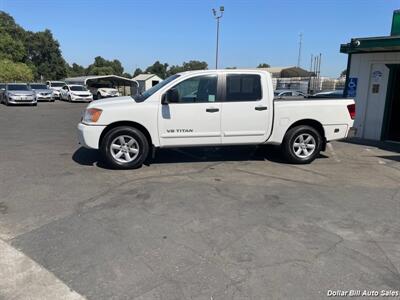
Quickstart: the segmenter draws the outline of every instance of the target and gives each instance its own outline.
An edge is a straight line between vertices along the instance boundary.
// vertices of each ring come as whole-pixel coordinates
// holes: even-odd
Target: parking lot
[[[328,290],[397,290],[400,285],[400,184],[400,153],[376,147],[336,141],[311,165],[285,165],[274,148],[234,147],[211,149],[171,149],[157,151],[156,158],[141,169],[125,171],[110,170],[100,162],[96,151],[85,150],[77,144],[75,130],[85,104],[58,102],[40,104],[36,107],[0,107],[0,246],[0,298],[24,299],[24,295],[72,299],[177,299],[320,299],[326,296]]]

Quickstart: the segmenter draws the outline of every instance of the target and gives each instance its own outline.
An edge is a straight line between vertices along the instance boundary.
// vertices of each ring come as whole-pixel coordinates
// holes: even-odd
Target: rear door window
[[[257,101],[262,98],[261,83],[261,79],[259,75],[251,74],[228,74],[226,77],[226,95],[225,99],[227,102],[244,101]]]

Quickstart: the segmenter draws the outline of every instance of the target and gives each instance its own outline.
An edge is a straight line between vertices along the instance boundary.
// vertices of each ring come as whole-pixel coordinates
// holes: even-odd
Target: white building
[[[133,78],[133,80],[138,82],[139,86],[139,92],[142,92],[148,89],[162,81],[163,79],[158,76],[154,74],[141,74]],[[134,87],[134,95],[136,92],[136,87]]]
[[[363,38],[355,38],[351,39],[350,43],[341,45],[341,53],[348,53],[348,64],[345,89],[345,96],[356,99],[356,115],[355,126],[357,129],[357,136],[364,139],[381,140],[386,140],[400,142],[400,10],[394,12],[392,26],[391,36]]]

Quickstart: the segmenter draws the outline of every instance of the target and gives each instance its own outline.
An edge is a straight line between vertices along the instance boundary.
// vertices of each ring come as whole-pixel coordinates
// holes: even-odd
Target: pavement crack
[[[80,213],[86,208],[88,204],[94,202],[100,198],[107,195],[120,188],[128,184],[143,181],[149,179],[155,179],[175,177],[187,176],[195,174],[200,174],[211,168],[213,168],[224,163],[219,161],[219,163],[211,164],[197,170],[186,172],[180,172],[164,174],[147,176],[138,178],[130,179],[122,182],[116,185],[112,186],[99,194],[91,197],[78,203],[75,208],[75,212]]]
[[[255,176],[260,176],[268,178],[276,179],[293,183],[297,183],[309,185],[315,186],[315,183],[313,183],[305,181],[292,179],[287,178],[273,175],[266,174],[250,171],[245,170],[238,168],[234,169],[239,172],[240,172]],[[320,183],[317,185],[321,186],[326,187],[328,186]]]

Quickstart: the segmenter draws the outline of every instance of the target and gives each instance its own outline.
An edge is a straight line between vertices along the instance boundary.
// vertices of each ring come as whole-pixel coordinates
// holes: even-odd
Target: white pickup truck
[[[140,167],[152,149],[168,147],[240,145],[247,144],[271,144],[280,145],[289,162],[302,164],[312,162],[325,147],[327,142],[348,137],[355,115],[355,102],[351,99],[308,99],[274,100],[272,80],[269,72],[258,70],[236,70],[213,70],[185,72],[171,76],[140,95],[98,100],[89,104],[78,127],[79,142],[82,146],[93,149],[99,149],[107,163],[112,167],[123,169]]]

